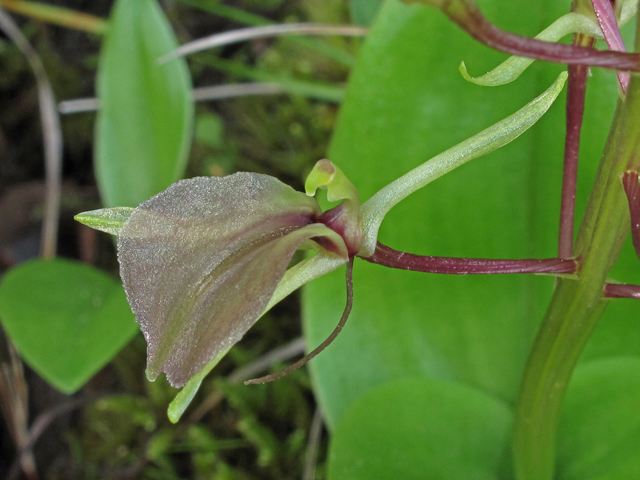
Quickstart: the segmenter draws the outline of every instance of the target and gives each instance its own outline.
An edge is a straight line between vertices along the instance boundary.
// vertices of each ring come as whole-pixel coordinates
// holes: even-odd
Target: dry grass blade
[[[19,450],[18,454],[10,471],[9,480],[16,479],[18,462],[24,462],[25,457],[28,458],[32,457],[31,451],[42,434],[58,417],[86,404],[89,399],[76,399],[54,407],[40,414],[34,421],[27,435],[26,442]]]
[[[246,83],[228,84],[216,86],[195,88],[192,92],[192,98],[196,101],[216,100],[246,96],[251,95],[265,95],[282,93],[286,91],[281,85],[275,82],[259,82],[255,83]]]
[[[305,459],[303,475],[302,480],[315,480],[316,476],[316,468],[318,452],[320,444],[320,440],[322,432],[323,421],[322,414],[320,407],[317,406],[313,419],[309,434]]]
[[[65,27],[100,35],[106,33],[108,26],[107,20],[87,14],[64,8],[33,1],[15,0],[0,0],[0,5],[13,12],[46,22]]]
[[[299,354],[304,352],[305,346],[305,342],[304,338],[300,337],[281,347],[275,349],[260,357],[253,362],[233,372],[227,379],[232,383],[240,383],[267,369],[277,363],[283,362],[288,360]]]
[[[61,101],[58,105],[58,112],[61,114],[70,114],[87,112],[91,112],[95,111],[99,109],[99,103],[98,99],[94,98],[79,98],[81,99],[76,99]]]
[[[29,447],[28,416],[28,393],[21,361],[13,346],[7,341],[10,363],[4,363],[0,365],[0,406],[18,453],[16,459],[9,473],[7,478],[18,478],[20,467],[28,479],[38,479],[34,457]]]
[[[353,25],[339,25],[304,23],[291,23],[244,28],[216,34],[184,44],[173,52],[160,58],[157,62],[162,63],[178,57],[212,48],[254,39],[288,35],[335,35],[363,37],[367,34],[369,28]]]
[[[281,85],[276,82],[252,82],[250,83],[244,83],[228,84],[205,87],[194,88],[192,91],[192,97],[194,101],[198,101],[217,100],[240,97],[250,95],[265,95],[282,93],[287,91]],[[71,114],[95,111],[99,109],[99,101],[95,98],[82,98],[62,101],[58,103],[58,111],[62,114]]]
[[[45,171],[46,171],[45,214],[42,233],[41,254],[44,258],[53,258],[56,253],[61,191],[62,147],[62,135],[53,91],[42,62],[36,52],[10,16],[0,6],[0,28],[16,45],[26,57],[36,77],[39,101],[39,105],[44,141]]]

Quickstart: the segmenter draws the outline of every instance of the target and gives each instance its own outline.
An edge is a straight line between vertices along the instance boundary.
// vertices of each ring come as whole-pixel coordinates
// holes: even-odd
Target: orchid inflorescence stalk
[[[463,62],[461,72],[469,80],[482,85],[500,85],[515,80],[531,62],[523,57],[569,64],[569,68],[546,91],[512,115],[409,171],[361,204],[357,189],[342,171],[329,160],[318,160],[305,182],[306,196],[270,176],[242,172],[225,177],[200,177],[180,181],[135,208],[118,207],[86,212],[75,217],[82,223],[118,236],[118,256],[125,291],[148,344],[147,376],[152,381],[163,371],[172,385],[183,388],[169,408],[170,420],[177,421],[192,399],[204,377],[263,314],[297,288],[346,264],[347,306],[335,330],[317,349],[281,372],[247,382],[261,383],[277,379],[312,359],[336,337],[346,322],[353,302],[352,271],[355,257],[387,267],[431,273],[456,274],[536,273],[559,276],[559,287],[581,283],[583,271],[594,268],[591,252],[580,239],[574,246],[573,236],[578,149],[589,65],[628,71],[640,71],[640,54],[620,51],[618,24],[629,20],[635,12],[637,1],[616,2],[615,9],[604,9],[600,2],[575,1],[571,12],[534,39],[503,32],[488,22],[470,0],[406,0],[406,3],[423,3],[440,9],[473,37],[496,49],[517,55],[482,77],[470,77]],[[569,86],[567,101],[567,129],[558,257],[546,259],[478,259],[423,256],[395,250],[378,242],[378,231],[387,213],[404,198],[445,174],[512,141],[537,122],[560,94],[568,76]],[[537,432],[526,430],[535,416],[544,414],[542,407],[522,401],[519,405],[515,444],[516,468],[521,478],[539,478],[529,475],[529,466],[540,460],[544,476],[552,463],[553,433],[541,432],[552,438],[538,452],[530,447]],[[640,159],[629,158],[617,188],[627,194],[634,244],[640,256]],[[541,389],[552,369],[543,370],[551,355],[542,347],[535,351],[525,376],[521,397],[530,389]],[[640,286],[607,283],[605,278],[601,283],[592,285],[596,303],[605,298],[640,298]],[[560,337],[562,318],[550,327],[539,340],[544,347]],[[324,212],[313,197],[319,189],[326,189],[328,202],[340,203]],[[606,38],[618,51],[594,51],[595,38]],[[316,252],[288,269],[294,253],[301,248]],[[635,83],[620,75],[621,90],[633,100]],[[572,45],[552,43],[568,33],[575,33]],[[555,402],[545,427],[554,427]],[[568,373],[558,382],[568,381]]]

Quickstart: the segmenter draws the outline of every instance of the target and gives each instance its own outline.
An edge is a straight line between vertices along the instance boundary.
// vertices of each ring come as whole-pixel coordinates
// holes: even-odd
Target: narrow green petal
[[[134,210],[134,208],[128,207],[113,207],[84,212],[74,216],[75,220],[92,228],[114,235],[118,235],[126,222],[129,218]]]
[[[348,262],[346,258],[330,254],[321,250],[312,257],[304,260],[288,270],[278,285],[270,301],[258,319],[268,312],[272,307],[301,286],[313,280],[329,273]],[[168,416],[171,422],[177,423],[195,396],[203,380],[228,352],[229,348],[222,351],[199,372],[190,379],[170,404],[168,410]]]
[[[569,34],[576,33],[580,33],[599,38],[603,38],[602,32],[596,21],[578,13],[570,13],[561,17],[535,37],[536,39],[551,42],[555,42]],[[461,63],[459,68],[462,75],[467,81],[483,86],[497,86],[509,83],[517,79],[534,61],[533,59],[515,56],[511,56],[507,60],[491,71],[479,77],[471,77],[468,72],[464,61]]]
[[[371,255],[375,249],[379,227],[386,214],[398,203],[412,193],[448,172],[473,159],[486,154],[512,141],[533,125],[549,108],[562,90],[567,77],[567,72],[562,72],[552,86],[546,91],[514,114],[431,159],[391,183],[379,191],[363,204],[361,210],[361,219],[364,237],[363,244],[359,254],[366,256]]]
[[[327,188],[327,199],[331,202],[343,200],[353,201],[355,205],[359,205],[359,195],[357,189],[341,170],[330,161],[326,159],[318,160],[307,178],[305,184],[305,190],[308,196],[314,196],[318,188]]]
[[[169,405],[167,415],[172,423],[177,423],[185,411],[188,407],[198,391],[203,380],[228,352],[231,347],[230,345],[227,349],[222,351],[214,358],[199,372],[190,379]]]

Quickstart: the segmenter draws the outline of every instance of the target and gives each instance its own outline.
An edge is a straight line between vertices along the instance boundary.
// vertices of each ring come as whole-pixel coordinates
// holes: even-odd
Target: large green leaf
[[[190,92],[190,80],[184,59],[176,59],[161,65],[157,63],[157,59],[178,47],[173,34],[162,12],[154,0],[117,0],[111,17],[110,28],[102,51],[97,86],[100,105],[96,129],[96,174],[105,206],[135,206],[182,177],[189,148],[193,110]]]
[[[473,388],[441,381],[431,381],[420,378],[399,380],[374,388],[356,402],[345,414],[334,433],[330,447],[329,480],[394,480],[398,479],[409,480],[437,479],[442,480],[495,480],[506,477],[509,467],[507,463],[512,412],[505,404]]]
[[[413,376],[453,380],[473,385],[513,403],[523,368],[553,286],[552,278],[531,276],[450,277],[392,270],[358,261],[354,268],[355,302],[351,318],[338,340],[312,363],[315,384],[330,425],[336,425],[346,408],[373,386],[399,378]],[[537,64],[513,84],[497,88],[480,87],[465,82],[458,74],[458,64],[465,59],[472,74],[481,73],[495,66],[504,57],[478,44],[434,9],[389,0],[384,6],[364,46],[350,82],[328,157],[358,186],[363,201],[392,180],[426,160],[516,111],[550,85],[562,66]],[[420,254],[502,258],[553,257],[556,251],[564,134],[563,98],[532,129],[514,142],[443,177],[398,205],[387,217],[379,234],[382,242],[394,248]],[[581,170],[580,206],[584,204],[603,146],[616,101],[615,76],[596,71],[598,92],[590,96]],[[303,294],[306,331],[311,346],[318,344],[336,323],[344,303],[342,272],[337,272],[310,285]],[[569,8],[569,1],[543,5],[537,0],[510,2],[487,0],[480,4],[487,16],[504,29],[532,36]],[[602,352],[611,352],[623,341],[619,318],[604,319],[617,333],[597,348]],[[621,281],[637,265],[627,258],[616,274]],[[634,306],[615,305],[628,318]]]
[[[128,342],[138,329],[121,284],[96,269],[80,263],[63,260],[35,260],[16,267],[7,274],[0,285],[0,317],[3,326],[24,360],[45,379],[65,393],[72,393],[78,389],[102,367]]]
[[[577,369],[568,389],[559,430],[557,480],[625,480],[640,477],[640,461],[637,454],[640,449],[640,368],[640,357],[618,357],[586,363]]]
[[[349,4],[352,20],[353,18],[354,23],[362,25],[370,25],[373,21],[382,4],[382,0],[350,0]]]

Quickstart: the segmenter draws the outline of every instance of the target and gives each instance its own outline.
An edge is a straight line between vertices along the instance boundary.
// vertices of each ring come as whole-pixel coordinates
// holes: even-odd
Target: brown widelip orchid
[[[173,386],[181,387],[212,358],[241,339],[265,309],[296,250],[303,246],[323,250],[327,253],[347,260],[347,251],[341,236],[317,221],[321,211],[316,201],[269,176],[250,173],[238,173],[227,178],[201,177],[181,181],[139,206],[125,224],[118,238],[118,255],[124,287],[148,344],[147,376],[152,381],[162,371]]]
[[[312,359],[337,336],[349,316],[353,295],[351,275],[354,256],[389,267],[456,274],[545,272],[554,274],[571,272],[576,266],[572,261],[542,260],[480,260],[481,269],[473,258],[451,267],[434,257],[408,256],[377,243],[378,230],[386,213],[402,199],[460,165],[509,143],[534,124],[551,105],[562,89],[567,76],[564,72],[551,87],[514,114],[426,162],[385,187],[361,205],[357,190],[340,170],[328,160],[317,161],[305,184],[306,196],[270,176],[253,173],[238,173],[225,177],[199,177],[180,181],[135,208],[109,208],[79,214],[75,219],[94,228],[117,235],[120,272],[130,305],[141,327],[148,345],[147,377],[152,381],[163,371],[172,386],[183,388],[169,410],[169,417],[176,422],[193,397],[205,375],[269,308],[303,284],[347,264],[347,306],[334,332],[318,347],[302,359],[280,373],[247,382],[260,383],[276,379]],[[328,201],[341,203],[323,213],[313,196],[319,188],[326,188]],[[289,268],[292,257],[298,249],[316,250],[315,255]]]
[[[225,177],[199,177],[180,181],[133,209],[118,233],[118,256],[124,288],[148,344],[147,377],[153,381],[163,371],[173,387],[182,387],[210,361],[239,340],[264,311],[297,248],[321,249],[325,255],[346,262],[348,258],[347,248],[341,236],[317,220],[322,212],[315,199],[295,190],[271,176],[243,172]]]

